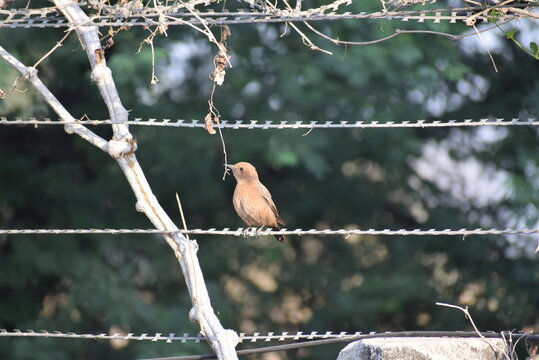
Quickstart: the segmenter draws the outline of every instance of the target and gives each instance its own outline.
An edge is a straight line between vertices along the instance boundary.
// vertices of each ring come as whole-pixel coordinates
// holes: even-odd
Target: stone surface
[[[506,349],[506,345],[502,339],[458,338],[437,337],[419,338],[412,338],[385,338],[367,339],[354,342],[346,346],[339,354],[337,360],[500,360],[504,359],[504,352]]]

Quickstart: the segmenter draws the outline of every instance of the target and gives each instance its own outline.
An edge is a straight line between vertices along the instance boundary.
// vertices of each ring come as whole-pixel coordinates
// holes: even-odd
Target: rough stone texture
[[[337,360],[502,360],[506,349],[506,345],[502,339],[458,338],[446,338],[442,337],[422,338],[404,338],[387,338],[367,339],[354,342],[346,346],[340,353]]]

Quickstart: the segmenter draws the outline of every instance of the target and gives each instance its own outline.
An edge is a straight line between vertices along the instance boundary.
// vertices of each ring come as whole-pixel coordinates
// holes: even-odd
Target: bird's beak
[[[228,168],[233,170],[234,169],[234,165],[226,164],[223,165]]]

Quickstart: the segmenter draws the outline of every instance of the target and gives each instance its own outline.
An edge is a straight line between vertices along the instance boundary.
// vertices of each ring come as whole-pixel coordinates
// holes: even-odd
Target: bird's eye
[[[242,167],[240,167],[240,171],[244,171],[244,168]]]

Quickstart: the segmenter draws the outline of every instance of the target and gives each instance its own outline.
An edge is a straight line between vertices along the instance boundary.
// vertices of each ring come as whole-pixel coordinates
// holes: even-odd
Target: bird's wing
[[[256,186],[259,193],[262,197],[267,203],[274,214],[278,223],[282,225],[285,225],[285,221],[279,216],[276,206],[273,201],[271,195],[269,191],[262,183],[258,183]]]

